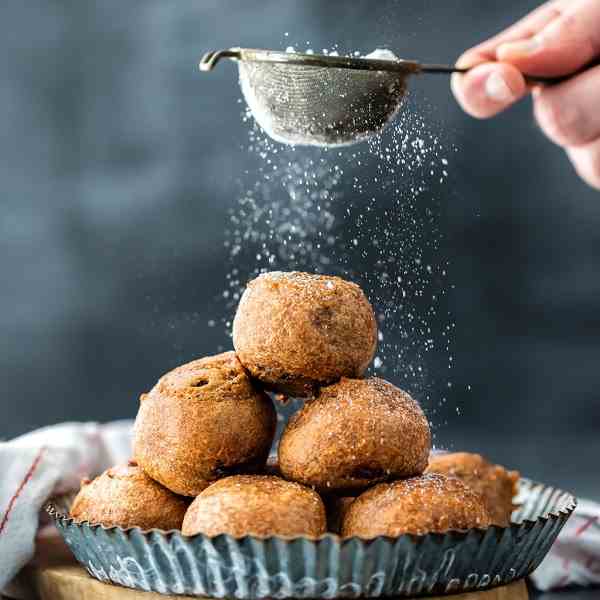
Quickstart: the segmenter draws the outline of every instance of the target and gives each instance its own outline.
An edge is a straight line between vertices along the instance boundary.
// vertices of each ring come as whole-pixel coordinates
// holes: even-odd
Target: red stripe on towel
[[[598,516],[594,516],[586,520],[587,521],[576,530],[575,535],[577,537],[583,534],[587,529],[598,521]]]
[[[0,523],[0,535],[1,535],[6,526],[12,509],[18,498],[27,484],[29,482],[38,466],[45,451],[45,447],[42,447],[39,451],[31,465],[17,489],[9,501],[6,511]]]

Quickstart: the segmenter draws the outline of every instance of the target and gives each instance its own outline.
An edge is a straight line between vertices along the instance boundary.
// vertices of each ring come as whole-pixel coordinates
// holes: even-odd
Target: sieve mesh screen
[[[240,84],[245,99],[257,123],[275,140],[288,144],[330,146],[348,145],[361,141],[382,130],[398,111],[406,91],[406,75],[397,72],[368,70],[361,70],[283,63],[238,61]],[[390,51],[377,51],[367,57],[388,60],[398,60]]]

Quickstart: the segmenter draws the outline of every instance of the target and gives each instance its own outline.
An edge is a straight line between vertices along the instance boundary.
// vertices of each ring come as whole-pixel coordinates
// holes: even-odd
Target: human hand
[[[464,75],[453,75],[452,89],[459,103],[466,112],[477,118],[488,118],[502,111],[527,94],[532,91],[535,118],[545,134],[555,143],[564,148],[579,175],[590,185],[600,189],[600,66],[591,67],[560,84],[549,86],[536,86],[530,91],[522,74],[552,77],[574,74],[600,56],[600,0],[551,0],[508,29],[464,53],[457,62],[457,66],[466,68],[475,67]]]

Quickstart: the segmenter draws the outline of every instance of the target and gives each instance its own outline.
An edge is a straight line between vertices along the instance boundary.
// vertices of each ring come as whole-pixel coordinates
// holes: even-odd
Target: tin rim
[[[288,542],[300,539],[310,542],[315,542],[325,539],[337,540],[341,545],[358,541],[367,543],[383,540],[394,542],[404,537],[409,537],[414,544],[425,539],[432,539],[440,541],[450,535],[458,541],[476,532],[482,535],[491,529],[502,531],[506,529],[519,529],[525,526],[530,526],[563,517],[568,519],[577,507],[577,498],[571,493],[558,488],[551,487],[527,478],[520,478],[518,484],[522,493],[522,488],[526,486],[530,488],[543,487],[554,491],[556,496],[563,499],[563,507],[540,515],[534,519],[524,518],[516,522],[512,522],[507,526],[491,525],[486,528],[452,529],[445,532],[433,532],[422,534],[403,534],[399,536],[378,536],[370,538],[364,538],[356,536],[344,537],[332,532],[327,532],[318,537],[273,535],[267,536],[259,536],[248,534],[241,536],[235,536],[224,533],[211,536],[201,533],[190,536],[184,536],[178,529],[164,530],[156,528],[143,529],[138,526],[133,526],[125,528],[117,525],[109,526],[84,520],[78,521],[69,515],[68,511],[64,510],[65,504],[69,505],[74,497],[74,493],[54,496],[45,503],[44,509],[54,522],[59,522],[64,526],[86,526],[92,529],[100,528],[109,533],[117,531],[127,534],[134,532],[143,535],[154,535],[161,534],[167,537],[177,534],[189,540],[200,538],[212,540],[225,536],[237,540],[255,540],[259,541],[278,540]]]

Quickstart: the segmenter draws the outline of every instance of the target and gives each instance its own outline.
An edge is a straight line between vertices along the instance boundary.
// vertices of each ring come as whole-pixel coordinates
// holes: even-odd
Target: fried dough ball
[[[381,379],[373,377],[366,379],[343,379],[337,383],[321,389],[317,397],[307,402],[289,421],[282,435],[278,450],[279,466],[284,477],[313,487],[324,492],[340,492],[344,490],[361,490],[374,483],[394,478],[407,477],[421,474],[427,466],[431,444],[431,437],[428,421],[419,405],[410,395]]]
[[[261,275],[249,283],[241,298],[233,324],[233,343],[239,358],[248,371],[268,388],[296,397],[312,396],[318,386],[330,384],[342,377],[361,377],[375,354],[377,339],[377,326],[372,307],[360,287],[338,277],[295,272],[270,272]]]
[[[299,484],[269,475],[239,475],[225,478],[213,484],[202,492],[191,504],[185,516],[182,528],[183,535],[202,533],[211,536],[226,533],[235,537],[250,535],[265,537],[272,535],[318,537],[326,531],[326,521],[325,510],[322,500],[316,492]]]
[[[517,471],[508,471],[502,466],[492,464],[478,454],[462,452],[455,453],[432,453],[426,473],[439,473],[456,477],[462,480],[466,485],[480,494],[485,502],[493,524],[501,526],[509,526],[511,514],[514,509],[513,500],[517,492],[517,483],[520,476]]]
[[[213,481],[231,474],[259,470],[263,467],[268,456],[275,430],[276,416],[272,402],[265,393],[256,389],[233,351],[215,356],[199,359],[179,367],[163,376],[152,390],[142,398],[134,429],[134,456],[147,474],[174,492],[185,496],[196,496]]]
[[[381,535],[395,537],[405,534],[425,534],[431,532],[444,532],[451,530],[488,527],[491,523],[491,519],[481,496],[469,488],[459,479],[438,474],[428,474],[418,477],[379,484],[365,492],[351,504],[345,516],[342,528],[342,535],[366,538],[373,538]]]
[[[355,496],[348,496],[328,495],[323,497],[326,511],[328,531],[338,534],[341,532],[342,523],[349,508],[356,498]]]
[[[92,523],[100,523],[106,526],[120,526],[124,528],[136,526],[144,529],[156,528],[165,530],[180,529],[186,511],[190,503],[189,499],[178,496],[151,479],[140,469],[133,460],[127,465],[117,466],[109,469],[92,481],[88,480],[82,481],[82,486],[71,507],[70,514],[77,521],[88,521]]]

